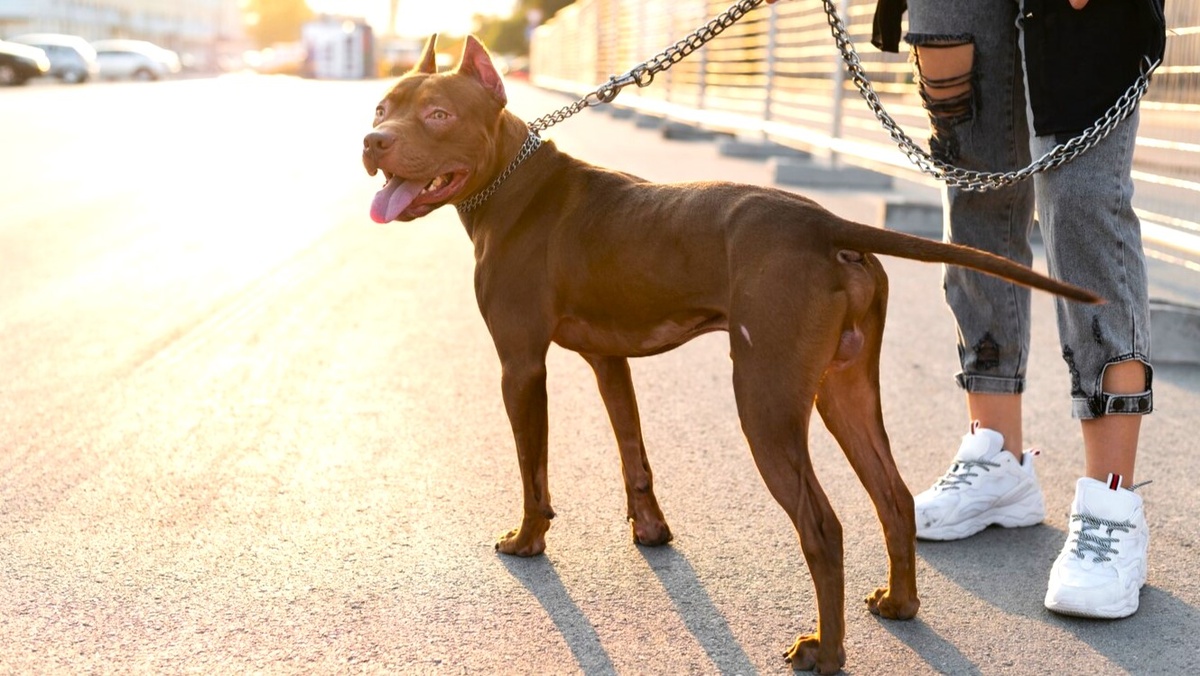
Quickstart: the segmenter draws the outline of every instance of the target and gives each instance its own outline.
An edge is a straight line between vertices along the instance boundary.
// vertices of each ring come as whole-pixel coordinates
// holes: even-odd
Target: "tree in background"
[[[526,34],[527,26],[527,21],[524,15],[515,14],[507,18],[489,17],[480,17],[478,21],[479,27],[478,36],[488,47],[493,53],[520,55],[527,54],[529,50]]]
[[[243,16],[245,21],[247,34],[254,40],[258,47],[263,48],[279,43],[294,42],[301,40],[302,25],[314,16],[305,0],[243,0]]]
[[[553,16],[556,12],[573,3],[574,0],[521,0],[519,4],[519,13],[523,15],[532,10],[537,10],[541,12],[544,20]]]
[[[479,17],[479,37],[495,53],[527,55],[529,50],[528,35],[531,19],[537,19],[539,23],[553,16],[556,12],[573,3],[573,0],[520,0],[516,5],[514,13],[506,18]]]

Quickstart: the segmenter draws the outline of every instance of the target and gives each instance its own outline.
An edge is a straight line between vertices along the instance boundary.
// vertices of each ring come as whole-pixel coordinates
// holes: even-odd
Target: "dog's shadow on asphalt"
[[[726,620],[714,603],[686,557],[672,546],[652,547],[636,546],[675,606],[686,627],[706,653],[720,674],[756,674],[756,669],[733,634]]]
[[[526,558],[498,555],[499,560],[513,577],[517,580],[537,599],[562,636],[580,669],[587,674],[599,673],[614,674],[616,670],[594,627],[576,603],[572,600],[552,562],[546,555]]]
[[[675,606],[685,626],[705,652],[720,674],[756,674],[755,668],[684,555],[672,547],[636,547],[638,552],[642,555]],[[513,577],[517,580],[537,599],[562,635],[578,665],[586,673],[616,673],[615,668],[595,629],[579,607],[571,598],[551,560],[546,555],[529,559],[501,556],[499,560]]]
[[[1129,673],[1169,673],[1188,659],[1182,651],[1195,650],[1194,637],[1185,627],[1200,627],[1200,611],[1165,590],[1153,586],[1153,574],[1141,593],[1139,612],[1120,621],[1098,620],[1057,615],[1044,608],[1045,579],[1066,535],[1062,530],[1044,525],[1018,529],[989,528],[971,538],[969,542],[919,542],[918,556],[924,563],[968,592],[1007,615],[1026,618],[1068,633]],[[923,658],[946,673],[980,673],[980,668],[926,623],[920,622],[886,622],[881,625]]]

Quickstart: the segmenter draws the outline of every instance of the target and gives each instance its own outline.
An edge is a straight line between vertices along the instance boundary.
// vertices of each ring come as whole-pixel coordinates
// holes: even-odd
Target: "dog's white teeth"
[[[437,190],[445,186],[448,182],[444,176],[438,176],[429,182],[429,183],[424,190],[426,192]]]

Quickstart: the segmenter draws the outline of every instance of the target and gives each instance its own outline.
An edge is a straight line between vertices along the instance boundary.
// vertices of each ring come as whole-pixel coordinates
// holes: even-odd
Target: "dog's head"
[[[461,202],[490,181],[489,168],[494,165],[500,117],[507,102],[503,82],[486,49],[473,37],[467,37],[458,69],[438,74],[436,64],[436,34],[428,40],[420,64],[403,76],[376,107],[373,130],[364,138],[363,163],[370,176],[382,171],[385,184],[373,200],[370,217],[380,223],[419,218],[444,204]]]

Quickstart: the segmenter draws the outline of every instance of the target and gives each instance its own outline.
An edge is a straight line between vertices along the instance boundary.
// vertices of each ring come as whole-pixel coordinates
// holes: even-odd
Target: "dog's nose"
[[[387,151],[394,143],[396,138],[393,134],[382,131],[373,131],[364,137],[364,151]]]

